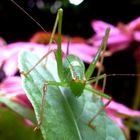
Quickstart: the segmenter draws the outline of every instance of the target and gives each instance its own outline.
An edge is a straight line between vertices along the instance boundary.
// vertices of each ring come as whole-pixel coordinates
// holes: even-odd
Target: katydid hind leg
[[[34,65],[27,71],[26,72],[22,71],[20,73],[25,76],[29,76],[28,75],[31,71],[35,69],[35,67],[39,64],[47,57],[48,57],[49,54],[55,51],[53,50],[51,50],[47,52],[42,58],[37,61],[35,65]]]
[[[104,55],[106,50],[107,44],[107,39],[104,43],[104,46],[102,55],[100,61],[100,63],[103,67]],[[104,89],[106,84],[106,77],[102,78],[104,79],[103,82],[103,90],[102,90],[104,93]],[[100,75],[102,70],[100,69],[102,68],[98,68],[97,76],[99,76]],[[95,89],[98,85],[99,80],[97,80],[95,84]]]
[[[109,96],[104,93],[103,93],[106,82],[106,75],[103,79],[103,87],[102,91],[98,91],[95,89],[90,88],[86,88],[87,90],[93,92],[93,94],[95,94],[101,96],[103,98],[107,99],[108,101],[102,106],[104,107],[101,107],[97,113],[92,117],[88,123],[88,126],[92,128],[93,129],[97,128],[95,127],[97,126],[94,126],[93,122],[101,113],[110,103],[112,101],[112,97]]]
[[[102,112],[110,103],[112,100],[112,98],[106,102],[102,108],[100,108],[98,112],[92,117],[88,123],[88,126],[92,128],[93,129],[97,128],[96,127],[93,123],[93,122]]]
[[[86,83],[87,84],[91,84],[97,81],[98,80],[104,79],[105,76],[106,78],[106,74],[101,74],[101,75],[94,77],[90,78]]]
[[[91,76],[95,69],[96,64],[99,59],[100,55],[104,48],[104,46],[105,46],[109,36],[110,28],[107,28],[104,36],[100,46],[96,54],[96,55],[91,63],[88,68],[86,72],[86,79],[88,80]]]
[[[34,132],[35,131],[40,128],[41,123],[42,123],[44,112],[45,103],[45,99],[47,91],[47,81],[44,81],[43,89],[42,102],[40,115],[39,120],[37,123],[36,127],[34,128]]]
[[[47,88],[49,85],[56,86],[62,86],[66,87],[66,84],[61,82],[49,81],[44,81],[43,90],[42,101],[40,115],[39,119],[35,128],[34,127],[34,131],[38,130],[39,129],[41,124],[42,124],[45,107],[45,105],[46,99],[45,101],[47,92]]]
[[[113,77],[120,76],[120,77],[125,76],[123,77],[132,76],[130,77],[140,76],[140,74],[105,74],[101,75],[96,77],[98,78],[95,77],[94,79],[90,79],[89,82],[86,83],[88,84],[96,81],[96,78],[98,80],[103,79],[103,87],[101,91],[101,92],[104,92],[105,87],[106,83],[106,82],[107,77],[111,77],[115,76]],[[103,107],[99,109],[99,110],[91,119],[88,123],[88,126],[94,129],[97,127],[95,126],[94,126],[93,122],[98,116],[98,114],[99,116],[101,112],[109,105],[112,100],[112,97],[109,96],[109,98],[107,98],[103,95],[106,95],[103,93],[102,95],[104,96],[101,96],[101,94],[96,94],[98,95],[104,98],[108,99],[108,100]],[[94,88],[93,90],[95,90]],[[90,89],[89,91],[91,91]],[[94,94],[94,91],[93,92]]]
[[[103,79],[103,83],[102,90],[100,91],[104,92],[105,90],[107,78],[106,75]]]
[[[58,52],[57,54],[59,55],[55,58],[57,59],[57,57],[60,59],[56,60],[59,65],[60,66],[58,66],[60,70],[58,70],[59,72],[59,76],[61,80],[61,77],[64,78],[60,75],[63,75],[60,73],[64,73],[62,71],[62,59],[61,44],[61,32],[62,18],[63,10],[60,8],[57,13],[56,19],[54,24],[52,33],[50,38],[48,48],[49,46],[48,52],[38,61],[26,72],[22,71],[23,72],[19,72],[23,75],[26,76],[41,62],[53,51],[53,52],[55,51],[50,49],[50,44],[54,41],[55,43],[54,37],[57,27],[58,24],[58,48],[56,52]],[[35,20],[32,16],[23,9],[16,1],[12,0],[10,1],[14,3],[12,4],[14,4],[23,12],[32,20],[45,32],[47,33],[47,32],[39,22]],[[61,67],[60,64],[60,62],[61,63]],[[61,62],[60,61],[61,59]]]
[[[56,51],[55,52],[55,56],[57,64],[57,69],[59,77],[61,81],[64,81],[64,75],[63,68],[62,55],[61,40],[62,25],[62,21],[63,11],[61,8],[58,10],[59,19],[58,24],[58,46]]]

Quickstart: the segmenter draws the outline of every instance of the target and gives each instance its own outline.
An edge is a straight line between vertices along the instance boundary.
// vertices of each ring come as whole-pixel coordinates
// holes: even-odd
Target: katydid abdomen
[[[64,71],[65,81],[69,86],[72,92],[75,96],[80,96],[82,93],[85,87],[86,82],[85,73],[85,67],[83,62],[77,57],[73,55],[68,55],[68,57],[67,55],[63,64]]]

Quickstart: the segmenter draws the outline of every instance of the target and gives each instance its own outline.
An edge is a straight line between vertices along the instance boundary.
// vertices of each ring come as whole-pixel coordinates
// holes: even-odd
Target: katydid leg
[[[100,62],[101,65],[103,65],[104,58],[105,54],[104,56],[107,46],[107,40],[104,41],[104,46],[101,57]],[[97,74],[98,77],[101,73],[101,70],[103,69],[99,68]],[[95,84],[95,89],[97,87],[99,80],[97,80]],[[104,77],[104,82],[106,79],[106,77]],[[108,39],[108,38],[107,37],[107,39]],[[104,91],[104,90],[103,89],[103,91]]]
[[[85,90],[92,92],[92,93],[107,99],[110,100],[112,100],[112,97],[109,96],[104,93],[97,90],[93,88],[87,87],[85,87]]]
[[[104,45],[105,46],[108,39],[109,34],[110,30],[110,28],[107,28],[105,34],[105,36],[104,36],[101,44],[93,60],[89,66],[86,72],[86,79],[88,80],[91,76],[95,69],[97,61],[98,61],[101,53],[104,49]]]
[[[109,105],[112,100],[112,97],[111,99],[106,102],[108,103],[105,103],[105,105],[92,117],[88,123],[88,126],[92,128],[93,129],[95,129],[96,126],[93,126],[95,125],[91,123],[96,119],[98,115],[100,115],[101,112]]]
[[[40,126],[43,120],[44,108],[45,110],[44,106],[45,108],[45,99],[47,91],[47,87],[48,85],[61,86],[66,87],[66,84],[61,82],[49,81],[44,81],[43,89],[42,102],[40,116],[39,121],[37,123],[36,127],[34,128],[34,132],[35,131],[40,128]]]
[[[54,27],[52,32],[51,37],[49,42],[49,51],[38,62],[36,62],[36,64],[32,68],[30,68],[30,70],[27,71],[27,72],[21,72],[21,74],[23,74],[24,76],[27,76],[40,62],[43,61],[44,59],[47,58],[48,55],[52,52],[54,52],[56,54],[56,51],[58,56],[57,57],[59,58],[59,60],[57,60],[58,62],[57,63],[59,63],[59,61],[61,61],[60,63],[62,63],[62,55],[61,54],[62,52],[61,52],[61,24],[62,24],[62,13],[63,13],[63,10],[61,8],[58,10],[57,17],[56,17],[55,24],[54,24]],[[58,25],[58,49],[57,50],[54,50],[54,49],[50,49],[50,44],[55,40],[53,39],[54,38],[54,35],[56,31],[57,25]],[[26,13],[31,19],[35,21],[24,9],[23,9],[14,0],[11,0],[14,4],[16,4],[23,12]],[[61,64],[61,66],[58,67],[62,67],[62,64]],[[58,73],[62,73],[62,71]],[[60,60],[61,57],[61,60]],[[39,25],[40,26],[40,24]],[[38,23],[37,23],[38,24]],[[57,58],[56,58],[57,59]],[[60,68],[59,68],[60,69]],[[60,74],[59,75],[60,75]]]
[[[45,54],[35,65],[26,72],[22,72],[24,71],[20,72],[20,73],[25,76],[27,76],[35,67],[47,57],[50,53],[55,51],[56,50],[51,50]]]
[[[107,79],[106,75],[103,79],[103,83],[102,90],[100,91],[104,92],[105,90],[106,83]]]
[[[106,84],[107,76],[106,74],[104,74],[91,78],[90,79],[87,83],[86,81],[86,84],[92,84],[92,83],[100,80],[103,79],[103,84],[101,92],[104,92]],[[95,89],[96,89],[96,88],[95,87]]]
[[[99,111],[92,117],[88,123],[88,126],[94,129],[95,127],[92,123],[97,117],[109,104],[112,100],[112,97],[109,96],[102,92],[96,90],[92,88],[88,88],[86,87],[85,89],[94,93],[95,94],[107,99],[108,99],[107,104],[106,102],[104,106],[103,104],[103,107],[99,109]]]
[[[43,93],[42,100],[41,111],[39,121],[38,120],[37,125],[34,129],[34,131],[35,131],[40,128],[41,123],[42,123],[44,111],[45,103],[45,98],[47,90],[47,82],[45,80],[43,87]]]
[[[86,83],[87,84],[91,84],[97,81],[98,80],[100,80],[104,78],[105,76],[106,78],[106,74],[104,74],[94,77],[90,78]]]

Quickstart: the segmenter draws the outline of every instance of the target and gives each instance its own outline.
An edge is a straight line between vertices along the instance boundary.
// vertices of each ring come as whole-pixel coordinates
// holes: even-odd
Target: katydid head
[[[81,93],[82,95],[84,88],[85,90],[86,80],[73,79],[70,81],[70,85],[69,85],[71,90],[75,97],[76,96],[78,96],[76,97],[81,96]]]
[[[86,82],[85,73],[85,68],[83,62],[77,57],[73,55],[67,55],[63,64],[64,70],[65,81],[71,90],[75,97],[76,96],[80,96],[82,94],[85,87]]]

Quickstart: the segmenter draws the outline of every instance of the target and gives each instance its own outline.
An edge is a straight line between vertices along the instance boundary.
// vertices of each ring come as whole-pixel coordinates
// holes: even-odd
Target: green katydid
[[[110,29],[108,27],[106,30],[105,35],[99,48],[94,59],[93,60],[86,71],[85,73],[85,68],[84,64],[77,56],[71,55],[67,55],[63,63],[62,58],[61,40],[61,36],[62,20],[63,10],[61,9],[59,9],[57,15],[51,38],[50,41],[50,45],[53,40],[53,36],[56,30],[58,23],[58,48],[56,49],[51,49],[34,65],[31,69],[26,72],[20,72],[25,76],[27,76],[37,65],[51,53],[54,52],[56,61],[57,63],[57,69],[60,80],[60,82],[50,81],[44,81],[43,95],[42,100],[42,106],[41,110],[40,119],[38,123],[36,128],[38,129],[40,126],[42,122],[44,110],[45,97],[47,90],[47,86],[50,85],[66,87],[69,87],[75,97],[79,97],[83,92],[83,90],[87,90],[105,98],[109,100],[110,101],[106,103],[104,107],[100,109],[97,113],[88,123],[89,127],[93,127],[92,122],[105,107],[110,103],[111,99],[111,97],[95,89],[87,87],[86,85],[93,82],[103,78],[105,78],[106,75],[104,74],[94,78],[93,80],[90,80],[90,78],[92,74],[93,73],[97,62],[100,56],[100,54],[103,50],[106,44],[109,34]],[[23,9],[18,5],[18,6],[23,12]],[[13,0],[10,0],[13,2],[17,5]]]

